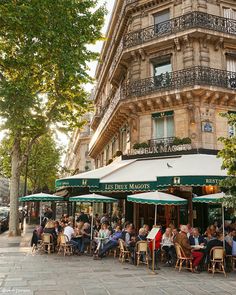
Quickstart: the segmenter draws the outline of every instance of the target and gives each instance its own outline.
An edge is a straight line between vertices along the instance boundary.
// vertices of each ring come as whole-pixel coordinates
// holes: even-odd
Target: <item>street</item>
[[[172,268],[162,266],[157,275],[151,274],[144,265],[137,267],[127,263],[122,264],[111,256],[100,261],[94,261],[91,257],[85,256],[64,256],[53,254],[38,254],[32,255],[31,250],[29,246],[31,227],[27,231],[22,238],[8,238],[6,233],[0,235],[0,294],[27,294],[42,295],[46,294],[69,295],[85,295],[94,294],[98,295],[109,294],[113,295],[130,294],[179,294],[183,295],[192,294],[236,294],[236,272],[228,274],[226,279],[222,274],[215,274],[215,278],[205,272],[198,274],[193,274],[184,270],[179,273]]]

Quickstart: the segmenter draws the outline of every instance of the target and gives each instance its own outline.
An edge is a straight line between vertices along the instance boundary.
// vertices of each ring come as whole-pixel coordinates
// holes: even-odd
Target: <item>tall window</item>
[[[155,86],[158,88],[164,88],[169,86],[171,82],[170,74],[169,74],[172,70],[172,66],[171,64],[170,57],[166,58],[159,60],[153,62],[153,70]]]
[[[163,116],[157,114],[157,116],[153,116],[153,139],[157,139],[168,138],[174,137],[174,119],[173,115]]]
[[[227,18],[236,20],[236,10],[234,10],[230,8],[225,8],[224,11],[224,17]]]
[[[164,10],[154,15],[154,17],[155,33],[161,35],[161,34],[165,34],[170,31],[170,24],[167,22],[170,18],[170,14],[169,10]]]
[[[235,76],[236,70],[236,58],[232,56],[227,56],[226,60],[227,66],[227,71],[231,72],[227,74],[228,78],[228,86],[235,89],[236,87],[236,80]]]

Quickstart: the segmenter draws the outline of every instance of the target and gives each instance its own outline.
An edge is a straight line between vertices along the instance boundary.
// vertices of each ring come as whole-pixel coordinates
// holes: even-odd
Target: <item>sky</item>
[[[105,23],[102,32],[105,36],[109,22],[114,4],[116,0],[106,0],[106,6],[108,11],[108,13],[105,17]],[[67,145],[69,138],[65,134],[59,133],[58,132],[57,136],[59,144],[66,145]],[[94,77],[97,65],[97,61],[93,61],[95,62],[88,63],[89,69],[90,67],[89,73],[91,77]],[[89,46],[89,49],[94,51],[96,52],[100,52],[102,47],[103,42],[99,41],[101,42],[98,42],[94,45],[93,46]],[[85,87],[86,91],[91,91],[91,90],[94,86],[90,84],[85,85]],[[0,132],[0,143],[4,136],[4,132]],[[99,4],[101,4],[102,5],[105,1],[103,0],[99,0]]]

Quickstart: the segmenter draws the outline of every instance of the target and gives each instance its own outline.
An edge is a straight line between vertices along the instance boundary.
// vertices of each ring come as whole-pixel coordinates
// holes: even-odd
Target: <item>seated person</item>
[[[77,252],[79,252],[80,249],[79,248],[80,245],[79,245],[78,241],[74,240],[75,235],[75,231],[74,230],[70,225],[67,224],[66,223],[63,231],[63,234],[67,236],[68,238],[69,243],[74,247]]]
[[[196,245],[204,246],[208,243],[207,242],[203,236],[201,235],[200,234],[198,228],[193,228],[192,233],[192,235],[190,235],[189,240],[191,246],[198,246]]]
[[[80,248],[80,252],[83,253],[84,253],[85,247],[90,244],[91,240],[91,228],[89,223],[84,223],[83,227],[81,231],[82,235],[82,242]]]
[[[56,246],[57,240],[57,234],[55,230],[55,222],[51,220],[49,220],[46,224],[43,230],[43,233],[46,233],[51,234],[53,239],[53,242]]]
[[[55,221],[54,228],[57,236],[61,233],[62,233],[63,230],[61,225],[60,225],[59,221]]]
[[[209,263],[210,259],[210,253],[212,248],[215,247],[223,247],[223,238],[224,240],[223,234],[222,232],[218,232],[216,237],[215,238],[210,240],[207,244],[206,251],[207,259],[207,263]],[[231,255],[232,253],[232,248],[225,240],[225,247],[226,255]]]
[[[146,235],[146,231],[143,227],[139,229],[139,233],[137,237],[137,242],[140,241],[146,241],[147,233]]]
[[[175,251],[173,239],[174,235],[173,235],[170,227],[167,227],[164,234],[163,233],[162,240],[162,249],[164,250],[166,254],[167,262],[166,264],[169,266],[173,265],[175,258]]]
[[[210,225],[209,227],[208,225],[206,232],[204,234],[205,238],[207,241],[207,242],[211,240],[212,239],[216,238],[217,233],[216,226],[214,225]]]
[[[100,253],[98,258],[101,258],[105,256],[106,252],[112,249],[117,247],[119,244],[118,240],[122,238],[122,235],[121,226],[117,226],[115,229],[115,232],[110,236],[108,241],[104,246]],[[95,258],[96,260],[96,255]]]
[[[122,239],[124,240],[125,244],[126,247],[129,252],[130,250],[131,256],[131,263],[134,263],[135,257],[135,251],[136,239],[134,235],[134,229],[132,224],[127,224],[127,225],[122,235]]]
[[[230,228],[229,231],[229,233],[225,236],[225,240],[232,248],[233,242],[233,238],[236,237],[236,230],[234,228]]]
[[[199,273],[198,267],[204,255],[203,253],[198,251],[194,251],[191,247],[187,234],[189,233],[189,230],[187,226],[186,225],[182,225],[180,229],[182,231],[176,236],[175,241],[175,243],[177,243],[181,246],[184,253],[186,257],[193,257],[193,262],[194,272]]]
[[[106,223],[103,223],[101,228],[98,233],[97,239],[97,241],[95,237],[95,239],[97,242],[97,247],[95,251],[95,253],[99,253],[98,252],[100,249],[101,248],[108,242],[110,234],[111,234],[110,230],[108,228],[108,223],[104,222]]]

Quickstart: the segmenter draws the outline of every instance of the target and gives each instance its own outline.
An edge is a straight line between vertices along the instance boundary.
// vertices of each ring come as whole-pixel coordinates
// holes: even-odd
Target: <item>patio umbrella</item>
[[[221,204],[222,208],[222,220],[223,236],[224,238],[225,233],[224,224],[225,220],[224,215],[224,205],[223,203],[225,199],[226,198],[228,197],[224,194],[226,193],[220,192],[222,193],[217,193],[213,194],[205,195],[199,197],[195,197],[191,200],[194,202],[199,203],[216,204]],[[223,239],[223,243],[225,246],[225,242]]]
[[[58,196],[44,193],[36,193],[38,194],[34,194],[25,196],[19,198],[19,201],[24,202],[30,201],[35,202],[40,202],[40,223],[41,225],[42,215],[42,202],[55,201],[62,201],[64,200],[63,197]]]
[[[94,203],[110,203],[117,202],[117,200],[113,198],[101,195],[95,194],[94,193],[92,194],[83,195],[79,196],[71,197],[70,196],[69,201],[74,202],[88,202],[93,204],[92,213],[91,230],[91,241],[92,239],[92,235],[93,223],[94,215],[93,217],[94,211]]]
[[[153,191],[155,192],[150,192],[137,194],[133,195],[129,195],[127,198],[128,201],[138,203],[151,204],[155,205],[155,224],[156,226],[157,216],[157,205],[182,205],[187,204],[187,200],[184,199],[173,195],[157,191]]]

